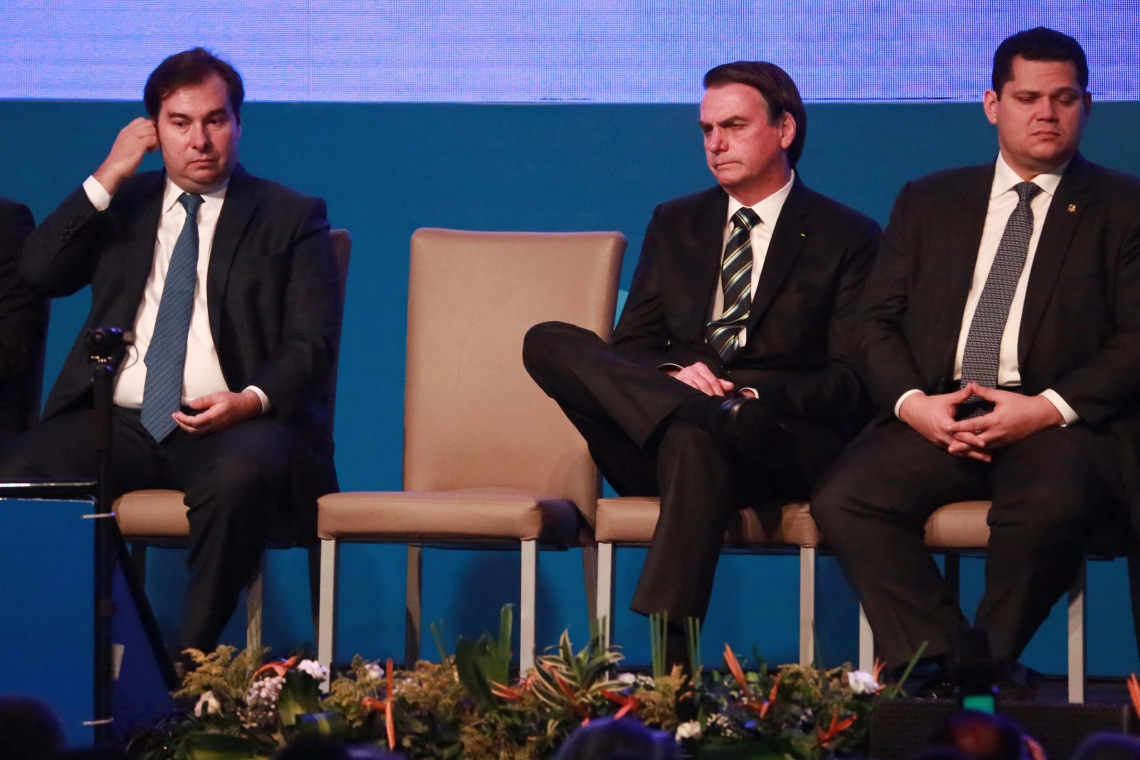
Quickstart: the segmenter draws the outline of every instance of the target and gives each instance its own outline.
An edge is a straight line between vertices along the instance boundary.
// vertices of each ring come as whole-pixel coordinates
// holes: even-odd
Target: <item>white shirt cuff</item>
[[[663,371],[673,370],[680,371],[684,369],[684,367],[680,365],[673,363],[665,363],[658,366],[657,369]]]
[[[1065,402],[1061,396],[1052,389],[1047,389],[1038,394],[1049,400],[1060,413],[1064,419],[1064,426],[1072,424],[1080,420],[1079,416],[1071,406]]]
[[[109,207],[112,197],[98,181],[94,176],[90,176],[83,182],[83,188],[89,200],[97,211],[104,211]]]
[[[266,394],[258,387],[251,385],[242,390],[251,390],[258,396],[261,402],[262,412],[264,414],[270,410],[270,403]]]
[[[749,387],[740,388],[740,392],[743,396],[744,391],[751,391],[753,398],[759,398],[759,393],[755,388]]]
[[[915,394],[921,394],[925,395],[921,389],[911,389],[900,396],[895,405],[894,406],[894,415],[901,420],[899,413],[903,402],[909,397]]]

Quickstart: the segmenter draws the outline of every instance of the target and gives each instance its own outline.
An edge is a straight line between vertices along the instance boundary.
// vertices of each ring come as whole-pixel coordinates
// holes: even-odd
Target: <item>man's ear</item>
[[[781,126],[781,137],[780,144],[782,149],[787,150],[791,145],[795,138],[797,131],[797,125],[793,116],[789,113],[785,112]]]
[[[997,92],[991,89],[986,91],[983,98],[983,107],[988,121],[993,125],[997,125],[997,112],[999,101],[999,97]]]

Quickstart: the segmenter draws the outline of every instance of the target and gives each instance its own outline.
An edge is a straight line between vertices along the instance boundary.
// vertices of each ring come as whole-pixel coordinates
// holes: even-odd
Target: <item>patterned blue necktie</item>
[[[162,442],[177,426],[171,415],[181,407],[185,359],[196,285],[199,244],[197,213],[203,201],[202,196],[183,193],[178,200],[186,210],[186,219],[175,245],[170,261],[154,330],[144,361],[147,368],[141,412],[141,423],[157,442]]]
[[[723,294],[723,310],[720,316],[707,324],[707,342],[725,363],[730,361],[740,349],[740,334],[744,328],[749,316],[751,300],[751,279],[753,260],[750,232],[761,220],[751,208],[743,207],[732,216],[734,228],[726,244],[721,273],[721,283]]]
[[[1001,342],[1015,292],[1025,264],[1034,226],[1034,217],[1030,202],[1042,189],[1033,182],[1022,182],[1013,187],[1019,197],[1018,203],[1008,220],[970,325],[963,354],[960,387],[964,387],[972,381],[989,388],[997,387]],[[974,394],[965,403],[959,414],[964,419],[987,413],[992,407]]]

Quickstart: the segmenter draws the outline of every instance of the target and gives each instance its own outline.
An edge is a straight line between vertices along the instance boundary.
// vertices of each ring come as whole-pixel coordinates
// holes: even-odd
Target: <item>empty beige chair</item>
[[[419,659],[422,546],[468,548],[513,546],[521,549],[520,664],[524,670],[534,664],[537,545],[574,546],[580,535],[579,507],[590,510],[598,495],[599,477],[584,440],[557,406],[533,382],[522,365],[523,338],[530,326],[549,320],[569,322],[608,338],[611,333],[625,239],[618,233],[494,233],[420,229],[411,240],[404,430],[403,491],[331,494],[319,500],[318,532],[322,541],[319,659],[328,666],[334,658],[338,545],[343,542],[395,542],[408,544],[406,662]]]
[[[925,527],[925,545],[934,552],[944,553],[945,560],[944,571],[948,584],[957,596],[960,584],[960,552],[985,553],[990,533],[987,516],[991,501],[970,501],[949,504],[938,509],[930,516]],[[1086,619],[1085,593],[1086,589],[1085,566],[1083,562],[1079,574],[1068,594],[1068,698],[1071,703],[1083,703],[1084,697],[1087,644],[1085,639]],[[859,615],[859,668],[870,672],[874,658],[873,635],[861,605]]]
[[[113,509],[122,535],[131,545],[132,562],[141,582],[145,581],[146,553],[147,547],[181,547],[190,533],[183,491],[158,489],[130,492],[120,497],[115,503]],[[262,596],[264,577],[264,559],[261,567],[246,593],[247,607],[247,646],[253,648],[262,646]],[[348,268],[351,255],[352,241],[348,232],[344,229],[331,231],[340,282],[339,296],[343,313]],[[319,556],[314,545],[309,547],[310,589],[314,611],[314,633]],[[335,412],[337,361],[333,366],[326,381],[330,400],[330,409]],[[290,548],[274,546],[270,548]]]
[[[724,552],[771,553],[799,552],[800,564],[799,660],[801,664],[810,665],[814,660],[815,584],[817,550],[820,545],[820,536],[806,503],[790,503],[777,510],[766,510],[760,513],[749,509],[740,510],[733,517],[725,536]],[[617,546],[646,546],[652,538],[660,510],[660,499],[653,497],[627,497],[598,499],[594,525],[598,549],[597,611],[607,644],[610,640],[614,608],[614,556]]]

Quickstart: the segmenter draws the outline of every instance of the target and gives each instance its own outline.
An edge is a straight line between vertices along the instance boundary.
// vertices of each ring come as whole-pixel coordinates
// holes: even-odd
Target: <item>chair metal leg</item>
[[[338,570],[338,542],[334,540],[321,540],[320,567],[320,575],[319,614],[317,643],[319,663],[331,669],[335,654],[336,614]]]
[[[1087,562],[1082,558],[1078,576],[1068,594],[1068,698],[1070,703],[1084,703],[1087,654],[1086,635],[1086,616]]]
[[[588,615],[589,620],[595,620],[598,614],[596,605],[597,599],[597,577],[598,549],[596,543],[581,547]]]
[[[141,589],[145,590],[147,555],[147,546],[140,542],[134,542],[130,544],[130,554],[131,564]]]
[[[596,615],[601,627],[604,646],[608,647],[611,643],[614,606],[613,599],[614,577],[614,558],[615,548],[612,543],[599,543],[597,549],[597,557]]]
[[[407,562],[405,634],[405,666],[411,669],[420,658],[420,646],[422,627],[422,554],[423,550],[421,545],[409,544],[407,548]]]
[[[261,649],[262,645],[263,601],[263,592],[265,572],[265,557],[263,553],[254,579],[246,590],[247,622],[247,649]]]
[[[321,582],[320,574],[321,566],[321,547],[319,542],[305,547],[307,555],[308,574],[310,595],[310,613],[312,624],[314,647],[319,647],[320,586]]]
[[[817,550],[813,547],[800,547],[800,554],[799,645],[799,664],[806,666],[811,666],[815,658],[815,606]]]
[[[960,554],[957,552],[946,552],[944,556],[944,566],[945,568],[944,577],[953,597],[956,602],[960,602]]]
[[[521,587],[519,636],[520,646],[519,664],[520,674],[524,674],[534,667],[535,650],[537,565],[538,555],[536,540],[523,540],[521,544]]]
[[[872,672],[874,665],[874,643],[872,630],[866,617],[863,606],[860,603],[859,610],[859,669],[866,672]]]

